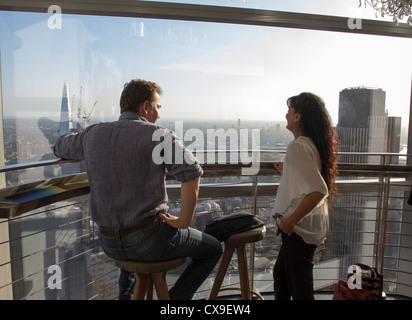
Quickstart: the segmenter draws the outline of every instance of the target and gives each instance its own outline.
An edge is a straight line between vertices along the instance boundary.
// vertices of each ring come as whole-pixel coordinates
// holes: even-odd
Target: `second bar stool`
[[[240,279],[241,295],[242,300],[251,300],[251,292],[250,288],[248,270],[245,246],[248,243],[256,242],[262,240],[266,234],[266,227],[264,226],[248,231],[235,234],[229,237],[225,242],[225,246],[224,251],[212,289],[208,299],[212,301],[216,299],[230,262],[235,249],[237,250],[239,275]]]

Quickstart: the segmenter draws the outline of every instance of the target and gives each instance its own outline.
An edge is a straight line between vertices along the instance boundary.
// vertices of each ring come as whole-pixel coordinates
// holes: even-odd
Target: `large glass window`
[[[401,144],[405,145],[409,113],[412,61],[408,58],[412,48],[411,39],[285,28],[152,19],[76,15],[62,15],[58,25],[51,14],[2,11],[0,15],[1,29],[0,33],[5,151],[6,164],[20,163],[53,158],[51,148],[59,132],[60,124],[67,122],[68,116],[60,110],[65,102],[71,107],[71,130],[80,130],[92,123],[116,119],[119,114],[119,98],[124,84],[133,78],[142,78],[157,82],[164,90],[160,122],[178,131],[181,121],[185,130],[212,128],[216,129],[243,128],[260,130],[260,149],[275,149],[286,145],[292,137],[284,126],[285,102],[288,97],[303,91],[310,91],[323,96],[335,124],[339,123],[339,110],[342,106],[341,92],[349,88],[364,88],[383,91],[385,95],[382,107],[386,116],[400,117],[402,129]],[[27,174],[19,180],[35,179],[37,173]],[[396,61],[390,59],[396,50]]]
[[[54,158],[52,147],[58,136],[69,131],[81,131],[90,124],[118,119],[119,113],[119,99],[124,84],[135,77],[157,82],[163,89],[160,124],[175,130],[190,147],[195,138],[202,136],[195,148],[211,151],[241,148],[275,151],[261,154],[259,160],[270,161],[280,158],[293,137],[285,127],[286,99],[305,90],[313,92],[323,97],[339,134],[341,152],[406,152],[411,91],[412,39],[349,33],[248,25],[138,18],[65,14],[63,9],[63,15],[57,17],[52,14],[0,11],[0,52],[5,164],[34,162]],[[348,264],[356,262],[359,256],[371,258],[375,250],[373,238],[378,227],[380,196],[373,188],[362,193],[343,187],[336,201],[331,220],[330,237],[315,259],[321,263],[320,272],[341,270],[339,277],[345,277]],[[238,210],[254,211],[268,226],[267,238],[256,248],[260,271],[256,280],[264,283],[263,288],[272,288],[271,266],[277,254],[274,226],[269,221],[275,193],[253,199],[248,186],[254,182],[274,184],[279,181],[279,176],[247,177],[242,176],[218,177],[202,177],[202,182],[206,195],[199,200],[194,225],[201,230],[212,217]],[[200,1],[196,4],[323,14],[334,16],[374,18],[372,9],[357,8],[357,0],[333,1],[280,1],[228,0]],[[47,178],[84,169],[81,164],[64,164],[30,169],[7,173],[7,184],[11,185]],[[389,207],[391,245],[400,243],[398,232],[404,195],[395,193]],[[379,163],[380,157],[357,155],[340,155],[340,162]],[[199,153],[196,157],[206,163],[231,163],[231,154],[221,158],[216,155],[212,160]],[[181,209],[178,195],[169,197],[170,212],[177,215]],[[211,195],[207,193],[209,184],[222,189],[228,186],[226,195],[220,190]],[[317,288],[333,284],[337,275],[328,276]],[[387,257],[398,257],[399,248],[385,250]],[[83,215],[85,208],[75,208],[74,213]],[[220,135],[230,140],[222,142],[214,139]],[[390,161],[397,163],[406,160],[396,157]],[[17,234],[25,228],[16,223]],[[253,139],[253,132],[258,132],[259,140]],[[170,2],[187,3],[192,1],[175,0]],[[245,160],[252,161],[250,151]],[[393,261],[386,267],[395,268]]]

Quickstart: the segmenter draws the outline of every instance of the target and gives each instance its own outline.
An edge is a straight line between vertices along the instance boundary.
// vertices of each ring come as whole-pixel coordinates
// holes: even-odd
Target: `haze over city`
[[[119,99],[124,83],[133,78],[141,78],[157,82],[163,89],[161,119],[178,119],[226,120],[230,119],[283,121],[286,110],[286,98],[304,91],[314,92],[324,99],[335,124],[338,116],[339,92],[348,87],[366,86],[386,90],[386,107],[391,116],[401,116],[405,124],[409,118],[412,61],[409,57],[412,47],[410,39],[304,30],[227,24],[148,19],[73,15],[65,15],[63,10],[61,29],[50,29],[48,25],[49,13],[0,12],[0,32],[3,97],[3,113],[5,117],[24,117],[39,118],[45,115],[51,119],[58,120],[63,86],[67,80],[73,113],[80,104],[94,121],[109,121],[119,116]],[[216,5],[260,8],[291,11],[297,8],[302,12],[327,14],[374,19],[375,14],[372,8],[358,8],[358,0],[334,1],[234,1],[216,0]],[[396,52],[396,61],[391,61],[392,52]]]

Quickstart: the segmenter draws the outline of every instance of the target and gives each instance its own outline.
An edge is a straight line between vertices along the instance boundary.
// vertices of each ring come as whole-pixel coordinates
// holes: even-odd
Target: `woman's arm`
[[[280,218],[281,222],[279,228],[285,233],[289,235],[293,233],[295,225],[305,216],[317,206],[319,202],[323,199],[325,195],[321,193],[317,192],[312,192],[314,193],[309,194],[304,197],[299,205],[293,213],[289,217],[285,218],[281,216]]]

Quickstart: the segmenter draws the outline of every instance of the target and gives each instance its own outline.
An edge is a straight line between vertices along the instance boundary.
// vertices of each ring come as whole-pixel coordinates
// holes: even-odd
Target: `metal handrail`
[[[79,162],[79,160],[66,160],[58,158],[50,160],[42,160],[34,162],[21,163],[9,165],[7,165],[0,167],[0,173],[3,173],[13,171],[38,167],[42,167],[52,165],[57,165],[65,163],[75,162]]]
[[[348,174],[353,175],[357,170],[355,169],[361,169],[358,171],[373,171],[377,172],[405,173],[409,176],[412,171],[411,167],[407,165],[393,164],[386,164],[386,160],[383,165],[352,163],[338,163],[339,171],[340,174],[344,173],[344,175]],[[70,160],[57,158],[50,160],[44,160],[33,162],[22,163],[7,165],[0,167],[0,173],[45,166],[54,165],[59,165],[65,163],[69,163],[82,162],[82,160]],[[388,153],[362,152],[339,152],[338,155],[351,155],[374,156],[378,156],[383,159],[396,156],[401,157],[412,157],[412,154]],[[223,172],[230,168],[237,169],[248,167],[250,165],[242,164],[209,164],[202,164],[202,167],[209,169],[213,168],[222,169]],[[285,154],[287,151],[271,150],[256,150],[256,152],[269,154]],[[252,150],[234,150],[230,151],[224,150],[216,150],[212,152],[218,153],[223,152],[228,154],[231,152],[255,152]],[[273,169],[272,162],[260,162],[260,168],[265,169]],[[211,151],[200,150],[196,153],[206,153]]]

